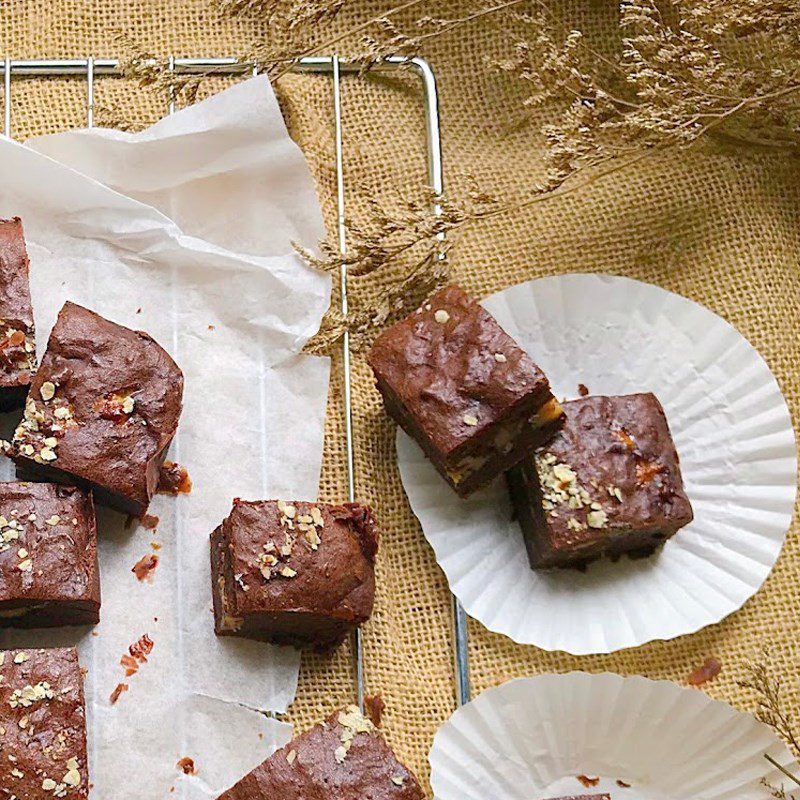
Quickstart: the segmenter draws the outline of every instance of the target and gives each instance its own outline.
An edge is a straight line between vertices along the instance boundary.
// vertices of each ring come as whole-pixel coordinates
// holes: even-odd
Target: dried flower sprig
[[[580,31],[562,31],[549,8],[538,1],[532,13],[514,15],[531,33],[516,43],[512,57],[492,62],[497,70],[513,76],[526,87],[522,107],[529,122],[544,105],[559,118],[540,127],[548,149],[548,183],[555,189],[578,169],[649,148],[686,147],[714,136],[729,141],[800,152],[800,63],[795,56],[800,46],[800,14],[796,4],[768,0],[623,0],[619,11],[624,50],[612,59],[590,47]]]
[[[426,189],[413,198],[394,197],[382,202],[373,197],[369,199],[364,223],[349,223],[347,229],[347,251],[341,254],[338,243],[327,240],[320,243],[320,255],[295,244],[302,258],[311,266],[335,274],[346,268],[349,280],[361,281],[361,295],[368,295],[360,307],[345,320],[335,308],[327,315],[320,333],[311,343],[312,352],[332,346],[347,328],[350,332],[356,350],[369,330],[380,326],[393,317],[408,313],[432,292],[444,285],[449,277],[449,267],[445,255],[452,242],[445,243],[441,237],[458,230],[463,224],[496,214],[502,206],[497,199],[479,191],[472,179],[466,178],[467,187],[458,202],[435,194],[432,189]],[[364,286],[363,279],[375,276],[370,286]]]
[[[204,75],[182,75],[172,70],[168,59],[159,58],[139,47],[135,41],[122,31],[118,31],[114,39],[120,51],[120,69],[124,76],[136,81],[140,88],[150,88],[165,104],[176,103],[190,105],[195,103]]]
[[[758,720],[769,727],[790,746],[795,756],[800,757],[800,736],[796,730],[794,715],[787,709],[781,678],[772,674],[769,666],[770,660],[770,651],[765,647],[759,660],[747,664],[748,678],[740,682],[740,686],[755,693],[757,706],[755,715]],[[789,793],[782,787],[774,787],[764,780],[763,785],[779,800],[796,800],[795,795]],[[800,787],[800,779],[768,755],[764,755],[766,759],[778,770]]]
[[[269,30],[273,31],[276,27],[282,31],[300,30],[312,25],[330,22],[336,17],[346,4],[347,0],[216,0],[216,5],[219,11],[233,16],[248,15],[259,18]]]
[[[402,26],[388,15],[375,20],[372,29],[364,32],[361,37],[361,45],[348,58],[361,65],[364,72],[372,68],[382,60],[390,56],[403,56],[412,58],[420,54],[428,42],[452,33],[465,26],[486,17],[493,16],[528,2],[528,0],[503,0],[505,1],[480,6],[455,17],[439,17],[428,14],[422,16],[407,26]]]

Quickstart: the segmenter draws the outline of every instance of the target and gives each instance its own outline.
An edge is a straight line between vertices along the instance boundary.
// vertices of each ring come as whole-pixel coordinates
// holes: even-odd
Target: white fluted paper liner
[[[541,800],[554,797],[608,792],[614,800],[767,800],[772,796],[762,781],[778,786],[787,780],[764,759],[766,753],[797,775],[797,763],[771,730],[751,716],[710,698],[698,689],[683,688],[670,682],[607,674],[574,673],[515,680],[487,691],[455,713],[436,735],[430,755],[434,800]],[[599,777],[598,786],[586,789],[577,776]],[[631,785],[620,788],[617,780]]]
[[[576,397],[581,382],[595,395],[653,391],[663,404],[680,457],[685,484],[696,518],[650,559],[596,562],[584,573],[573,570],[531,571],[503,479],[465,501],[454,495],[411,439],[399,430],[397,444],[400,471],[407,495],[453,591],[469,614],[491,629],[521,643],[578,654],[605,653],[694,632],[735,612],[759,589],[777,559],[793,514],[797,467],[795,438],[788,409],[775,379],[761,356],[732,326],[706,308],[663,289],[626,278],[588,274],[574,274],[526,282],[489,297],[483,304],[546,372],[558,398]]]

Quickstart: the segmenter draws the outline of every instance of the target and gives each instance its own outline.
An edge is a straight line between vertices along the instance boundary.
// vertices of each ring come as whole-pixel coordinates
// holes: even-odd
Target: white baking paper
[[[484,305],[545,371],[558,398],[577,398],[579,382],[596,395],[653,391],[663,404],[681,461],[682,473],[696,518],[650,559],[594,562],[585,573],[574,570],[531,571],[503,479],[466,500],[457,498],[407,435],[398,432],[398,458],[405,491],[454,593],[469,614],[489,628],[521,643],[580,655],[609,652],[694,632],[738,610],[762,585],[779,554],[792,517],[797,481],[796,445],[790,415],[775,378],[756,350],[729,324],[704,307],[658,287],[619,277],[575,273],[516,285],[487,299]]]
[[[766,753],[797,775],[799,767],[777,735],[750,715],[710,698],[701,691],[639,677],[624,678],[613,674],[574,673],[519,679],[487,691],[455,713],[436,735],[430,755],[431,782],[436,800],[532,800],[608,792],[612,798],[631,800],[769,800],[773,795],[761,783],[762,779],[777,787],[787,780],[763,758]],[[599,784],[587,788],[577,777],[599,778]]]
[[[94,629],[3,633],[4,647],[77,643],[86,670],[92,800],[136,800],[169,796],[191,800],[212,799],[289,739],[291,728],[261,712],[284,712],[295,695],[299,661],[296,652],[252,642],[217,638],[213,632],[208,535],[230,510],[232,498],[317,497],[329,368],[328,360],[298,355],[305,341],[314,333],[329,302],[330,280],[304,266],[293,253],[292,239],[311,245],[324,233],[314,185],[301,154],[289,138],[267,79],[254,79],[161,122],[144,133],[79,132],[38,139],[28,148],[1,138],[0,216],[21,215],[27,235],[40,354],[59,308],[69,298],[117,322],[150,332],[172,355],[185,373],[184,412],[169,457],[187,466],[194,485],[191,495],[155,498],[149,512],[161,518],[155,533],[140,525],[126,528],[123,516],[101,508],[99,518],[103,621]],[[152,654],[136,675],[126,679],[119,657],[145,632],[155,641]],[[153,583],[139,583],[130,570],[151,549],[151,541],[161,545]],[[185,756],[194,759],[197,775],[184,775],[176,763]],[[112,707],[108,697],[120,681],[131,686]],[[10,464],[4,464],[4,479],[14,476]]]

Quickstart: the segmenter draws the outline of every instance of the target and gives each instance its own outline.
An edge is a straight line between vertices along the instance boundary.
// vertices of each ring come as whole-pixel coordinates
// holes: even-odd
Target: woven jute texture
[[[610,272],[655,283],[706,305],[736,326],[761,352],[777,376],[796,421],[800,408],[800,223],[800,172],[797,161],[770,154],[701,146],[684,152],[656,154],[633,167],[531,208],[466,228],[451,255],[453,275],[480,297],[526,279],[572,271]],[[359,497],[373,505],[385,531],[378,563],[378,601],[374,619],[364,628],[367,690],[381,693],[387,702],[386,733],[401,758],[427,780],[427,755],[433,734],[454,708],[451,601],[445,580],[405,499],[396,466],[393,425],[386,417],[361,353],[354,358],[355,456]],[[519,646],[470,622],[470,656],[475,693],[511,678],[548,671],[608,671],[681,681],[710,655],[722,661],[722,674],[704,690],[741,708],[753,709],[753,696],[739,686],[749,661],[769,644],[773,670],[784,677],[788,704],[796,707],[800,677],[800,551],[795,524],[775,570],[758,595],[730,619],[692,636],[601,657],[576,658]],[[0,56],[47,57],[115,55],[114,30],[123,29],[148,52],[181,56],[235,55],[246,52],[255,38],[269,35],[256,21],[222,21],[203,0],[4,0],[0,8]],[[541,145],[533,127],[510,129],[520,110],[520,88],[486,69],[484,58],[507,54],[514,37],[507,19],[483,20],[429,46],[425,53],[437,71],[441,93],[446,178],[467,173],[492,192],[513,198],[540,177]],[[366,198],[412,193],[426,181],[420,84],[412,77],[346,78],[343,97],[348,216],[357,218]],[[335,213],[331,82],[327,77],[288,75],[277,87],[292,134],[307,153],[330,225]],[[76,80],[14,83],[13,130],[18,138],[82,124],[86,88]],[[303,729],[354,696],[351,654],[346,646],[330,658],[306,656],[291,720]],[[322,488],[323,499],[343,499],[346,490],[343,440],[341,361],[335,357]],[[617,48],[616,4],[611,0],[552,1],[567,26],[582,28],[602,50]],[[96,101],[139,127],[163,114],[163,102],[123,81],[101,80]],[[391,4],[376,0],[352,0],[336,25],[342,31]],[[442,16],[457,10],[459,3],[435,2]],[[352,282],[353,302],[358,305],[363,285]],[[225,81],[205,84],[203,92],[216,91]]]

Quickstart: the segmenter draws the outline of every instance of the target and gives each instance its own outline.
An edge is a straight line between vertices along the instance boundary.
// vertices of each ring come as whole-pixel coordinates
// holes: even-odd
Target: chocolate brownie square
[[[357,708],[351,707],[333,715],[324,723],[303,734],[275,753],[216,800],[228,800],[326,800],[423,800],[425,795],[415,776],[399,762],[371,721],[360,714]]]
[[[382,333],[375,342],[368,357],[389,415],[419,444],[439,471],[461,497],[467,496],[500,475],[553,435],[562,423],[562,411],[551,392],[547,377],[483,307],[456,285],[450,285],[438,293],[413,314]]]
[[[23,420],[15,432],[10,453],[18,465],[18,475],[73,484],[94,490],[96,501],[137,516],[144,515],[158,484],[159,470],[176,431],[182,407],[183,374],[172,359],[148,334],[118,325],[85,308],[69,302],[61,309],[39,369],[32,382]]]
[[[29,264],[21,219],[0,220],[0,411],[7,411],[23,406],[32,376],[36,369],[35,332],[29,285]]]
[[[646,556],[693,519],[691,504],[684,490],[678,457],[662,406],[652,393],[610,397],[594,396],[563,403],[567,421],[561,431],[532,457],[526,459],[508,474],[511,496],[523,532],[532,568],[580,565],[604,555],[616,558],[625,553]]]
[[[211,536],[212,584],[216,633],[256,639],[275,643],[328,649],[339,643],[349,632],[369,619],[373,609],[375,592],[374,561],[378,543],[378,532],[369,509],[355,504],[337,506],[320,503],[269,501],[247,502],[236,499],[230,514]]]
[[[75,648],[0,651],[0,728],[3,754],[0,760],[0,797],[4,800],[52,800],[59,797],[68,800],[86,800],[89,795],[89,779],[87,761],[86,722],[82,674]]]
[[[31,628],[99,623],[100,591],[95,514],[91,495],[81,489],[54,484],[0,482],[0,625]]]

